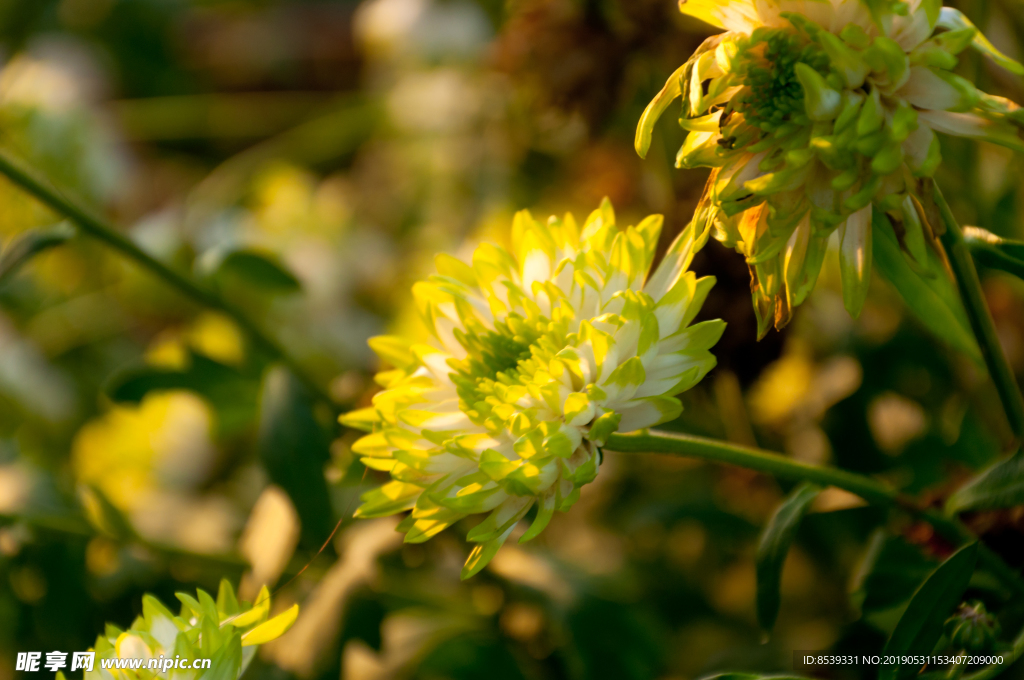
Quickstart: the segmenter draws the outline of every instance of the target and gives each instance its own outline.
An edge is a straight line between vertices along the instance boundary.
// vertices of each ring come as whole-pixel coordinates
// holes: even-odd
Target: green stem
[[[610,451],[625,453],[663,453],[734,465],[770,474],[777,477],[797,481],[809,481],[846,490],[859,496],[870,503],[883,506],[895,506],[931,524],[941,536],[959,545],[975,541],[977,537],[966,527],[956,520],[932,509],[921,509],[909,498],[880,482],[865,476],[840,469],[808,464],[774,453],[750,447],[684,433],[642,432],[633,434],[612,434],[603,447]],[[980,545],[979,558],[986,567],[1018,595],[1024,596],[1024,583],[1021,576],[985,546]]]
[[[828,486],[834,486],[851,492],[874,504],[889,505],[897,502],[898,494],[882,483],[861,475],[843,470],[804,463],[781,455],[750,447],[684,433],[651,432],[627,435],[613,434],[607,439],[606,448],[613,451],[628,453],[667,453],[734,465],[767,473],[774,476],[795,481],[809,481]]]
[[[84,233],[97,239],[150,272],[200,305],[219,312],[231,318],[259,349],[288,368],[321,400],[332,405],[333,400],[324,388],[306,374],[301,366],[284,349],[241,311],[212,292],[147,253],[101,218],[65,196],[38,173],[6,152],[0,149],[0,173],[54,211],[68,218]]]
[[[934,184],[934,197],[945,227],[941,240],[946,249],[970,322],[989,372],[995,385],[1017,443],[1024,442],[1024,400],[1011,367],[999,342],[995,325],[985,301],[981,283],[961,228],[936,183]]]

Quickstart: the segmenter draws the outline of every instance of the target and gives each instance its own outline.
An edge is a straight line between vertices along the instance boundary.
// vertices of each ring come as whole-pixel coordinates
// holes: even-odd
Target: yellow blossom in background
[[[681,125],[689,133],[677,157],[677,167],[714,167],[700,214],[707,227],[714,225],[716,238],[745,256],[751,271],[753,299],[762,336],[772,323],[781,329],[815,285],[830,235],[838,230],[844,302],[852,316],[860,314],[872,269],[872,228],[893,228],[878,218],[886,214],[897,226],[895,232],[905,253],[920,267],[927,266],[929,244],[935,239],[921,203],[929,201],[920,181],[933,175],[941,160],[937,132],[993,142],[1024,152],[1020,131],[1024,114],[1013,102],[981,92],[969,81],[953,73],[960,53],[972,46],[1019,76],[1024,68],[996,50],[958,10],[941,6],[941,0],[880,1],[844,0],[682,0],[680,10],[726,31],[708,39],[672,77],[645,112],[636,134],[637,152],[646,155],[654,123],[674,99],[682,97]]]
[[[357,516],[372,517],[413,510],[399,526],[410,543],[425,541],[469,514],[490,513],[467,537],[477,545],[463,569],[465,579],[484,567],[531,508],[537,505],[537,517],[521,541],[539,535],[556,510],[568,510],[598,473],[602,445],[612,432],[640,430],[677,417],[682,407],[675,395],[695,385],[716,363],[710,350],[725,328],[720,320],[691,324],[715,280],[688,272],[694,246],[692,228],[683,231],[655,272],[649,275],[662,225],[661,216],[650,216],[637,226],[618,230],[610,203],[605,201],[580,228],[571,215],[542,224],[523,211],[514,218],[510,251],[487,243],[474,250],[471,265],[445,254],[437,258],[438,274],[413,287],[415,302],[433,337],[421,344],[398,337],[376,337],[370,344],[393,369],[376,376],[384,391],[376,395],[372,407],[342,416],[344,425],[372,431],[352,446],[369,468],[390,471],[393,481],[365,495]]]
[[[103,529],[104,521],[95,497],[97,491],[127,518],[134,530],[147,539],[178,545],[203,553],[225,552],[230,549],[241,520],[239,510],[219,490],[202,490],[201,486],[216,463],[218,452],[213,439],[214,413],[203,399],[188,391],[151,392],[138,404],[117,405],[81,428],[72,444],[71,465],[90,518]]]
[[[200,314],[184,329],[168,331],[158,336],[150,345],[145,355],[146,361],[152,365],[173,370],[184,370],[189,364],[189,351],[195,351],[209,358],[229,366],[236,366],[242,364],[245,358],[245,341],[236,323],[222,314],[205,312]]]
[[[72,465],[78,481],[98,486],[115,505],[125,509],[131,508],[147,493],[164,483],[191,486],[200,479],[214,451],[210,436],[212,417],[208,406],[199,397],[187,392],[150,393],[138,406],[116,406],[104,416],[84,426],[79,432],[72,449]]]

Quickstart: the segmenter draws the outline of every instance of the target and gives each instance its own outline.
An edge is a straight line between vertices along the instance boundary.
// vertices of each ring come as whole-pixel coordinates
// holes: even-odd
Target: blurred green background
[[[125,627],[138,612],[143,591],[174,604],[174,590],[207,588],[228,576],[251,599],[261,583],[285,584],[274,606],[302,602],[302,617],[286,638],[262,648],[246,679],[533,678],[681,679],[729,668],[788,672],[794,649],[878,652],[920,578],[952,550],[924,525],[908,523],[831,489],[818,499],[785,566],[781,618],[768,641],[756,625],[754,556],[758,532],[789,487],[755,473],[658,456],[606,455],[598,480],[528,548],[508,544],[484,573],[460,583],[467,523],[421,545],[403,546],[391,520],[345,521],[333,541],[315,558],[334,526],[381,477],[356,462],[334,415],[225,316],[205,310],[102,245],[79,235],[0,279],[0,680],[13,678],[17,651],[85,650],[109,620]],[[0,145],[43,170],[62,190],[112,218],[143,249],[215,289],[286,346],[340,410],[369,402],[376,365],[365,339],[385,331],[419,332],[408,292],[439,251],[462,253],[481,239],[504,239],[514,211],[589,213],[607,195],[626,224],[655,211],[666,216],[665,246],[691,216],[706,174],[671,167],[683,133],[669,121],[659,126],[647,162],[633,152],[634,127],[646,103],[710,30],[680,15],[673,0],[3,0],[0,4]],[[834,252],[816,290],[789,328],[758,343],[743,259],[713,242],[695,260],[698,272],[719,277],[701,316],[728,321],[716,370],[686,397],[678,429],[786,452],[797,459],[870,473],[938,505],[959,482],[997,457],[1011,436],[984,371],[929,336],[882,280],[876,280],[864,314],[854,322],[843,309]],[[961,220],[1005,236],[1024,237],[1022,161],[1004,149],[945,139],[940,183]],[[1024,373],[1024,288],[1018,280],[983,271],[1002,341],[1019,374]],[[1024,49],[1024,5],[1018,0],[969,0],[957,3],[1002,50],[1019,59]],[[33,228],[61,230],[60,219],[0,179],[0,245]],[[967,517],[992,548],[1019,569],[1024,563],[1024,513],[1021,508]],[[961,71],[987,91],[1024,101],[1024,83],[970,55]],[[1024,624],[1024,603],[998,602],[993,584],[977,581],[970,592],[1001,612],[1004,631]]]

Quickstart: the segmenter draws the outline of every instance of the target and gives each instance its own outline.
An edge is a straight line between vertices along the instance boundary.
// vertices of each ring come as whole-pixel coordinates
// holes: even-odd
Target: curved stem
[[[995,385],[1010,425],[1018,445],[1024,441],[1024,400],[1011,367],[1000,344],[994,322],[985,301],[982,286],[961,228],[937,185],[934,183],[934,198],[946,230],[940,237],[949,257],[950,264],[957,281],[970,323],[978,342],[987,367]]]
[[[230,318],[252,339],[259,349],[283,364],[292,372],[321,400],[332,405],[333,400],[324,388],[306,374],[297,361],[240,310],[184,275],[147,253],[94,213],[65,196],[38,173],[0,149],[0,173],[54,211],[64,216],[77,225],[82,232],[102,242],[150,272],[200,305],[222,313]]]
[[[977,536],[958,521],[932,509],[922,509],[906,496],[878,481],[866,476],[836,468],[808,464],[774,453],[751,447],[685,433],[642,432],[631,434],[612,434],[603,447],[610,451],[626,453],[664,453],[735,465],[796,481],[810,481],[847,490],[876,505],[895,506],[932,525],[940,535],[959,545],[977,540]],[[1024,596],[1024,579],[986,546],[980,545],[979,556],[980,561],[1009,588],[1020,596]]]
[[[889,505],[898,502],[898,493],[881,483],[865,476],[839,469],[814,465],[797,461],[779,454],[733,443],[684,433],[651,432],[624,435],[615,433],[608,438],[605,448],[613,451],[633,453],[667,453],[734,465],[767,473],[779,477],[796,481],[811,481],[827,486],[834,486],[851,492],[874,504]]]

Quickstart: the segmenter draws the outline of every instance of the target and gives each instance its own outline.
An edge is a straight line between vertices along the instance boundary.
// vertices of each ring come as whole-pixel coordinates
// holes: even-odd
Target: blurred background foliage
[[[368,402],[376,366],[365,340],[386,330],[419,332],[408,292],[439,251],[461,252],[479,239],[503,239],[515,209],[586,214],[608,195],[627,224],[655,211],[667,215],[666,244],[690,218],[706,176],[671,168],[682,131],[662,124],[646,163],[631,148],[635,125],[645,104],[707,34],[707,28],[680,16],[672,0],[3,0],[0,4],[0,142],[74,196],[115,219],[136,244],[215,289],[287,347],[335,404],[322,403],[226,317],[203,309],[93,240],[75,236],[0,278],[0,680],[12,679],[16,651],[86,650],[107,621],[128,625],[145,590],[172,602],[174,590],[211,589],[226,575],[251,599],[261,583],[285,584],[274,605],[304,604],[299,622],[285,638],[262,649],[249,680],[431,678],[688,678],[721,669],[790,670],[793,650],[878,651],[921,577],[952,551],[927,526],[897,520],[833,489],[817,498],[784,569],[781,618],[767,643],[755,623],[755,556],[757,533],[790,487],[755,473],[657,456],[607,455],[596,483],[529,548],[506,547],[476,579],[460,584],[464,525],[426,544],[402,546],[392,520],[350,521],[356,497],[380,480],[354,460],[335,411]],[[712,241],[695,262],[700,273],[719,277],[702,315],[729,321],[714,373],[686,396],[684,416],[668,427],[783,451],[797,459],[870,473],[936,504],[1000,453],[1011,436],[985,372],[929,336],[880,279],[856,322],[843,309],[834,252],[813,295],[788,329],[756,343],[747,269],[739,258]],[[1001,149],[947,139],[940,181],[960,219],[1008,237],[1024,237],[1022,161]],[[1019,281],[986,271],[986,292],[1012,363],[1024,375],[1024,289]],[[967,0],[957,3],[1002,50],[1019,59],[1024,49],[1024,6],[1017,0]],[[1016,568],[1024,564],[1024,514],[1019,509],[970,515],[971,527]],[[4,180],[0,181],[0,244],[61,221]],[[1021,81],[968,56],[961,70],[986,90],[1024,101]],[[1001,603],[998,589],[980,579],[970,587],[1014,631],[1024,622],[1024,603]],[[343,527],[319,557],[313,558],[339,519]]]

